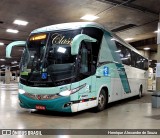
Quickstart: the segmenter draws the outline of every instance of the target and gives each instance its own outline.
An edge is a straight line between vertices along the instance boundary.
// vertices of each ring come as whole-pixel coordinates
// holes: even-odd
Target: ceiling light
[[[135,39],[133,38],[127,38],[123,40],[128,41]]]
[[[4,43],[0,42],[0,45],[4,45]]]
[[[114,41],[117,39],[113,38],[110,40]]]
[[[5,65],[1,65],[1,67],[5,67]]]
[[[90,15],[86,15],[80,18],[81,19],[91,21],[93,21],[99,18],[98,16]]]
[[[18,62],[17,61],[13,61],[13,62],[10,63],[12,64],[17,64]]]
[[[121,50],[116,50],[118,51],[114,51],[117,53],[121,52]]]
[[[149,47],[145,47],[144,50],[150,50],[150,48]]]
[[[17,51],[23,52],[24,50],[25,49],[21,49]]]
[[[12,23],[19,25],[21,25],[25,26],[29,23],[26,21],[20,20],[16,20]]]
[[[20,31],[13,29],[7,29],[6,32],[14,33],[18,33]]]
[[[59,47],[57,51],[57,52],[64,53],[66,52],[66,49],[62,47]]]
[[[5,61],[5,59],[0,59],[0,61]]]
[[[158,30],[154,31],[154,33],[159,33],[160,32],[159,28]]]

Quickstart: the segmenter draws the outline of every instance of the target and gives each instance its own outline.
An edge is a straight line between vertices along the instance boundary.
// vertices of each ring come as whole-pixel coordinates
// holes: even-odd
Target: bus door
[[[78,95],[80,102],[79,107],[78,105],[78,110],[81,110],[89,108],[94,106],[92,101],[95,94],[94,94],[96,86],[95,81],[95,75],[93,75],[96,69],[94,63],[92,55],[92,43],[90,42],[86,42],[82,41],[78,57],[79,62],[78,69],[80,82],[79,83],[80,86],[86,86],[81,90],[79,91],[79,95]]]

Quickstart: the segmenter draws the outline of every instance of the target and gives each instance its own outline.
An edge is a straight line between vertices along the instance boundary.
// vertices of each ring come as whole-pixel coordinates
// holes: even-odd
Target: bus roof
[[[46,32],[60,30],[75,29],[86,27],[94,27],[99,28],[108,32],[115,38],[120,42],[125,45],[125,46],[129,48],[135,52],[142,56],[142,55],[139,51],[129,44],[122,39],[112,32],[107,28],[97,23],[93,22],[73,22],[69,23],[64,23],[53,25],[47,26],[33,30],[31,33],[31,34],[34,33]]]
[[[70,23],[65,23],[53,25],[47,26],[33,30],[31,33],[33,33],[45,32],[52,31],[61,30],[72,29],[76,29],[84,27],[94,27],[98,28],[105,29],[103,26],[97,23],[91,22],[72,22]]]

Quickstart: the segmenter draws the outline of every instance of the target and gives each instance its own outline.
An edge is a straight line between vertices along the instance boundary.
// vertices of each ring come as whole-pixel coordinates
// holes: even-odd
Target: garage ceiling
[[[84,20],[79,19],[86,14],[90,14],[97,15],[99,18],[95,21],[107,27],[112,30],[118,35],[124,39],[129,38],[134,38],[130,42],[140,41],[139,42],[149,39],[155,39],[157,34],[153,32],[156,31],[159,18],[160,6],[160,0],[82,0],[84,1],[76,0],[17,0],[1,0],[0,5],[0,41],[6,44],[0,47],[0,58],[3,59],[5,58],[5,46],[11,42],[17,40],[26,40],[30,32],[35,29],[44,26],[61,23],[68,22],[80,22]],[[0,66],[5,64],[12,65],[11,62],[15,60],[20,60],[20,56],[22,52],[21,48],[17,48],[13,53],[14,55],[12,59],[4,61],[0,61]],[[26,26],[18,26],[12,23],[15,19],[19,19],[24,20],[30,23]],[[5,31],[9,28],[16,29],[20,30],[18,34],[12,34]],[[154,41],[153,44],[145,44],[150,46],[152,51],[156,51],[155,46],[157,41]],[[144,45],[137,46],[136,42],[136,48],[140,47],[140,50]],[[132,43],[134,47],[135,43]]]

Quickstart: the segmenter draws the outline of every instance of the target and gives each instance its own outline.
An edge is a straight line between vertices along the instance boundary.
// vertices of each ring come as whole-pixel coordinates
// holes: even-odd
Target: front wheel
[[[106,92],[102,89],[100,92],[98,99],[98,104],[96,108],[95,109],[96,112],[99,112],[105,109],[107,103],[107,99]]]

